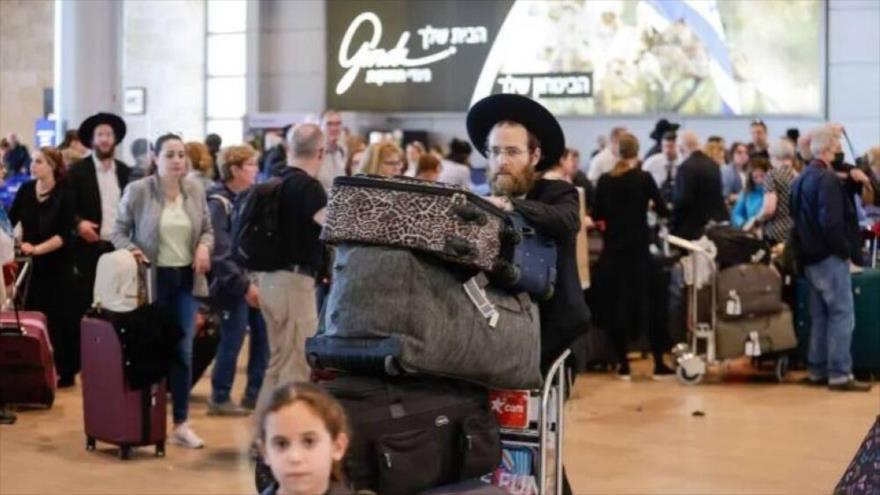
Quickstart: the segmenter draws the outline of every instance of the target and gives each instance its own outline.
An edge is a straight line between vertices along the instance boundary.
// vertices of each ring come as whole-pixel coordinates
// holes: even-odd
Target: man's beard
[[[496,174],[492,177],[491,184],[492,194],[498,196],[519,197],[524,195],[530,191],[534,183],[534,175],[531,170],[527,170],[522,174]]]
[[[101,160],[105,160],[109,159],[114,158],[115,152],[115,146],[111,146],[107,151],[102,151],[100,147],[95,147],[94,150],[96,156]]]

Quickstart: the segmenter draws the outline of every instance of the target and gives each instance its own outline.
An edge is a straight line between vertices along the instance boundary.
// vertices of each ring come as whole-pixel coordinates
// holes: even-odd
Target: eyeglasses
[[[383,166],[396,167],[401,167],[403,164],[403,162],[399,160],[395,161],[384,161],[381,163]]]
[[[502,156],[502,155],[506,155],[510,158],[515,158],[528,152],[516,147],[492,147],[488,149],[488,154],[493,158],[498,158]]]

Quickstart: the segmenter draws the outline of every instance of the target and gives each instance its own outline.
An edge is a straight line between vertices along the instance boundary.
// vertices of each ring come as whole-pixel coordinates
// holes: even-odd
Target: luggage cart
[[[669,244],[691,253],[692,271],[696,276],[700,256],[710,261],[711,272],[709,288],[711,294],[708,299],[710,308],[708,318],[701,318],[701,304],[707,303],[700,300],[700,293],[695,284],[688,285],[688,299],[687,324],[690,343],[678,343],[671,351],[676,359],[676,377],[682,384],[693,385],[700,383],[706,375],[709,365],[722,364],[716,353],[717,307],[717,276],[718,268],[712,255],[697,244],[670,234],[667,238]],[[789,370],[789,356],[781,355],[776,359],[774,371],[777,381],[783,381]],[[755,363],[760,364],[761,356],[756,356]]]
[[[498,393],[522,394],[527,397],[528,403],[537,405],[535,418],[529,418],[521,428],[508,427],[502,426],[500,430],[503,447],[526,448],[539,453],[533,461],[531,475],[535,477],[538,495],[561,495],[563,475],[564,403],[566,395],[567,379],[564,363],[572,351],[566,350],[554,361],[547,374],[542,388],[528,391],[502,391]]]

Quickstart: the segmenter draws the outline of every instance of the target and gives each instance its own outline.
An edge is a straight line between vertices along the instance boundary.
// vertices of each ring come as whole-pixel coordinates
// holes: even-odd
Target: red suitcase
[[[51,343],[49,337],[46,317],[42,313],[21,311],[16,315],[16,311],[1,311],[0,316],[0,404],[9,404],[44,405],[50,408],[54,401],[57,379]]]
[[[130,457],[132,447],[155,445],[155,455],[162,458],[165,454],[167,393],[164,381],[144,390],[133,389],[127,384],[123,367],[123,356],[121,344],[112,323],[101,319],[85,317],[81,322],[82,380],[85,433],[87,438],[86,450],[94,450],[97,440],[119,446],[119,457],[124,460]]]

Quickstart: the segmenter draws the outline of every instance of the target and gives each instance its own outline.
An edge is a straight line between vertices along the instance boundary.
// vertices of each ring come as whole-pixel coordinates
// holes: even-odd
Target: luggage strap
[[[492,302],[488,298],[484,289],[489,283],[488,279],[484,273],[481,272],[463,284],[464,289],[468,296],[472,302],[480,312],[482,316],[488,320],[490,328],[496,328],[500,314]]]

